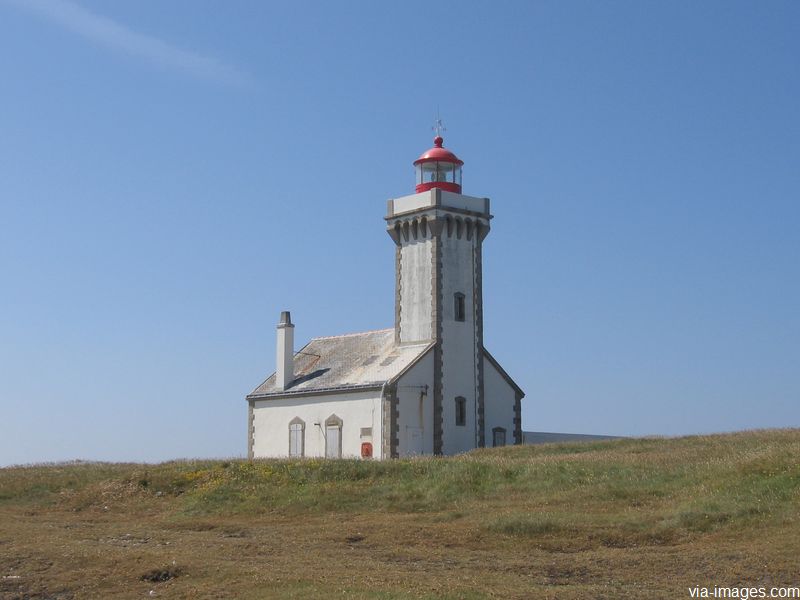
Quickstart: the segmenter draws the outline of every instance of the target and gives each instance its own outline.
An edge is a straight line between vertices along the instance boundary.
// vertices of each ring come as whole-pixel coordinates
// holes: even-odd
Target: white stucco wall
[[[396,215],[421,209],[437,206],[435,201],[437,190],[431,190],[390,200],[390,215]],[[489,200],[485,198],[473,197],[443,190],[438,190],[441,196],[441,206],[489,214]]]
[[[434,198],[434,190],[427,191],[390,200],[391,204],[390,210],[390,214],[399,214],[433,206],[435,205]]]
[[[431,293],[432,253],[432,239],[420,239],[405,242],[401,248],[400,271],[400,296],[401,300],[400,321],[400,342],[422,341],[432,339],[431,307],[432,303]]]
[[[473,299],[475,280],[474,250],[475,238],[467,240],[465,232],[459,240],[453,232],[453,236],[442,235],[442,307],[443,311],[442,332],[443,445],[443,453],[448,455],[467,451],[477,446],[477,422],[476,407],[477,385],[477,367],[476,358],[477,348],[475,314]],[[464,426],[455,425],[456,409],[455,399],[458,395],[466,399],[466,421]],[[458,291],[465,296],[465,322],[455,321],[455,295]]]
[[[441,204],[442,206],[477,212],[489,213],[489,198],[479,198],[442,190],[441,193]]]
[[[499,372],[489,360],[484,359],[484,382],[485,402],[484,407],[485,441],[487,447],[491,447],[493,442],[492,431],[493,427],[502,427],[506,429],[506,444],[511,446],[514,442],[514,414],[515,392],[514,388],[510,386]]]
[[[413,367],[397,381],[397,390],[399,414],[398,425],[398,453],[400,457],[433,453],[433,351],[431,350]],[[415,445],[415,435],[421,436],[421,444]]]
[[[325,457],[325,421],[334,414],[342,420],[342,457],[359,457],[361,446],[361,428],[372,427],[373,458],[380,458],[382,445],[381,428],[381,390],[369,390],[356,392],[277,399],[255,400],[253,414],[254,433],[253,452],[254,457],[287,457],[289,448],[289,424],[296,416],[305,422],[305,457]]]

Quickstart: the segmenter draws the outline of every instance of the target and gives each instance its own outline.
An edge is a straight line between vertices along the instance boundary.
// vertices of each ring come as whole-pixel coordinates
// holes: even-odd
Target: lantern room
[[[450,151],[443,147],[443,138],[438,135],[434,139],[434,146],[419,157],[414,163],[416,171],[416,192],[419,193],[434,188],[438,188],[457,193],[461,193],[462,175],[462,169],[463,161]]]

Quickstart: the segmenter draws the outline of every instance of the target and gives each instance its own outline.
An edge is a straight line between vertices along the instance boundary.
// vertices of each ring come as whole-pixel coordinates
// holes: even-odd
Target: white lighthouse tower
[[[485,445],[485,396],[483,346],[482,270],[482,244],[490,229],[489,199],[462,195],[462,160],[443,146],[443,137],[436,135],[433,147],[416,159],[416,194],[391,200],[388,204],[387,229],[396,245],[396,286],[395,335],[397,344],[416,343],[425,340],[434,341],[432,400],[433,450],[435,454],[452,454]]]

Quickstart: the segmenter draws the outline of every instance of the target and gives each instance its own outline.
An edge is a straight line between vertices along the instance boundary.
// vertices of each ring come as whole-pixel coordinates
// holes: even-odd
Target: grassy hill
[[[482,450],[454,458],[427,458],[381,462],[304,460],[300,461],[184,461],[159,464],[62,464],[0,469],[0,598],[295,598],[320,597],[391,598],[688,598],[690,586],[800,585],[800,430],[777,430],[672,439],[627,439],[590,443],[567,443]]]

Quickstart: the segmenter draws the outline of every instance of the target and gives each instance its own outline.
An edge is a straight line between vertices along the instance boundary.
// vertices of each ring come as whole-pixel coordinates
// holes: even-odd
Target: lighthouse
[[[420,455],[453,455],[481,447],[522,443],[521,414],[522,390],[483,346],[483,243],[490,231],[490,199],[462,194],[462,160],[446,147],[438,129],[431,148],[412,161],[415,173],[414,193],[387,201],[386,229],[394,244],[395,297],[393,327],[381,330],[314,338],[298,351],[293,350],[292,319],[288,310],[282,313],[277,327],[276,371],[248,395],[248,456],[273,456],[381,459]]]
[[[432,397],[433,450],[435,454],[452,454],[485,445],[485,389],[483,365],[482,245],[490,229],[490,199],[462,195],[462,160],[444,146],[442,136],[436,135],[433,146],[414,161],[416,180],[415,194],[391,200],[388,204],[387,229],[395,245],[396,294],[395,325],[396,342],[402,344],[426,339],[435,340]],[[458,399],[445,403],[446,398]]]

